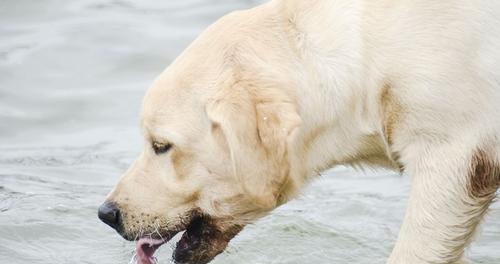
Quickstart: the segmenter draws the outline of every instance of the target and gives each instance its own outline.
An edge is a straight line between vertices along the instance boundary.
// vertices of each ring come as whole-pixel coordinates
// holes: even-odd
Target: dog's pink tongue
[[[143,239],[138,240],[136,244],[136,253],[138,264],[154,264],[156,263],[156,259],[154,258],[154,254],[157,249],[164,243],[164,240],[153,239],[147,238],[141,238]]]

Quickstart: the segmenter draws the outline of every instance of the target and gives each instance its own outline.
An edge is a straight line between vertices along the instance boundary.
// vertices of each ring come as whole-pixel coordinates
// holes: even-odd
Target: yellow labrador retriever
[[[99,217],[128,240],[137,241],[137,260],[143,264],[152,263],[154,251],[178,232],[185,231],[177,245],[173,257],[176,263],[197,264],[207,263],[224,250],[230,240],[248,224],[290,200],[318,173],[339,164],[368,164],[401,170],[411,176],[412,187],[406,215],[388,264],[465,263],[464,249],[470,242],[490,203],[494,200],[500,181],[500,18],[500,1],[440,0],[275,0],[251,10],[236,12],[224,17],[209,28],[156,80],[143,101],[142,127],[146,144],[143,151],[99,209]]]

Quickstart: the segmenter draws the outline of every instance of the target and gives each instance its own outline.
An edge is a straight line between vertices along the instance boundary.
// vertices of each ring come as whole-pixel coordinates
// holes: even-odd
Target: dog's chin
[[[181,238],[177,243],[173,255],[174,263],[183,264],[206,264],[212,260],[226,248],[229,242],[243,227],[236,225],[227,226],[223,227],[217,223],[217,221],[208,217],[204,216],[202,217],[196,217],[190,222]]]
[[[221,225],[219,221],[215,220],[208,216],[202,216],[196,215],[191,218],[187,225],[176,230],[172,230],[161,235],[156,236],[155,234],[140,238],[136,242],[136,253],[137,263],[142,264],[151,264],[156,263],[156,259],[154,255],[157,249],[170,240],[176,234],[185,230],[181,238],[177,243],[172,257],[176,264],[206,264],[212,260],[226,248],[229,242],[243,227],[239,225]]]

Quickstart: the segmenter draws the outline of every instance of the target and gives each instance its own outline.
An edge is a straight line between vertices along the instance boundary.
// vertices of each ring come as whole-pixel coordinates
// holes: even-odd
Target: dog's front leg
[[[412,187],[407,210],[397,241],[389,260],[388,264],[411,264],[466,263],[464,256],[464,249],[472,238],[477,227],[494,197],[500,180],[499,168],[493,154],[477,146],[471,147],[464,146],[464,142],[421,144],[405,154],[406,162],[406,170],[412,178]]]

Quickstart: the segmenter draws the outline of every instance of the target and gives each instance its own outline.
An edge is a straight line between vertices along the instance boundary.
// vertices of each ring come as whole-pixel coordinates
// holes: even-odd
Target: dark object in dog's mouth
[[[234,227],[228,232],[223,233],[218,229],[213,220],[206,216],[196,216],[187,226],[181,238],[177,243],[173,255],[174,263],[185,264],[202,264],[207,263],[224,250],[229,242],[241,229],[240,227]],[[168,238],[160,239],[145,237],[138,240],[136,244],[136,253],[138,264],[152,264],[157,263],[154,254],[158,248],[170,240],[175,234],[171,234]]]

